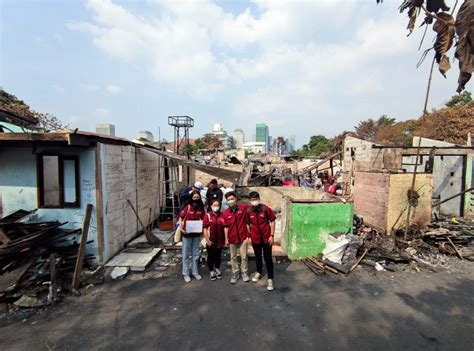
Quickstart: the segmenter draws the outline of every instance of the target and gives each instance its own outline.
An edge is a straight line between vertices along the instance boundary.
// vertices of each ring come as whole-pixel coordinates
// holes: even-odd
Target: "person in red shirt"
[[[225,196],[229,207],[222,213],[225,221],[225,245],[229,246],[230,250],[232,270],[232,276],[230,280],[230,284],[236,284],[241,274],[243,282],[248,282],[250,279],[248,275],[248,263],[247,250],[249,233],[246,221],[246,213],[247,205],[237,205],[237,198],[235,192],[228,192]],[[240,268],[237,259],[237,253],[240,253],[241,259]]]
[[[272,246],[274,241],[275,227],[275,222],[276,218],[274,213],[270,207],[260,203],[260,196],[258,192],[252,192],[249,194],[251,206],[247,211],[247,221],[249,228],[253,249],[255,254],[256,268],[257,271],[252,278],[252,282],[258,282],[262,275],[263,270],[262,255],[262,251],[268,276],[267,290],[272,291],[274,288],[273,278],[274,278],[272,254]]]
[[[210,203],[211,212],[205,214],[203,224],[204,232],[204,236],[206,240],[206,247],[208,255],[207,262],[210,274],[210,278],[213,282],[217,279],[222,279],[222,274],[220,270],[221,258],[222,249],[225,243],[225,236],[224,229],[225,223],[224,218],[220,212],[221,204],[219,200],[212,200]]]
[[[330,194],[336,195],[337,187],[336,181],[333,178],[330,182],[330,184],[327,189],[326,192]]]
[[[191,192],[191,198],[187,205],[183,209],[180,214],[180,228],[182,232],[182,252],[183,256],[182,269],[182,274],[185,281],[188,284],[191,280],[189,270],[189,257],[191,254],[192,260],[192,274],[196,280],[201,280],[202,278],[198,270],[198,263],[200,251],[199,247],[202,230],[199,232],[189,232],[187,229],[187,225],[188,221],[202,221],[205,214],[204,205],[201,199],[200,192],[196,190]]]

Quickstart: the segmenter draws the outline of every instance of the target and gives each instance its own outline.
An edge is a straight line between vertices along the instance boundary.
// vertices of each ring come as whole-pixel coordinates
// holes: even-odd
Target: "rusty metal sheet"
[[[137,146],[160,155],[169,159],[175,161],[179,164],[185,165],[203,172],[234,183],[239,184],[243,178],[244,172],[241,172],[218,167],[210,166],[201,164],[175,154],[157,149],[147,145],[135,144]]]

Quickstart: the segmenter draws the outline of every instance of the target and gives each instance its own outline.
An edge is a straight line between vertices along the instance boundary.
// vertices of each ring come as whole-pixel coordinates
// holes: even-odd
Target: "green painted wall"
[[[297,259],[311,257],[318,255],[324,250],[325,246],[324,236],[330,233],[348,233],[352,231],[353,221],[353,210],[351,204],[335,203],[289,203],[287,209],[287,217],[289,221],[285,231],[283,240],[287,255],[292,259]]]

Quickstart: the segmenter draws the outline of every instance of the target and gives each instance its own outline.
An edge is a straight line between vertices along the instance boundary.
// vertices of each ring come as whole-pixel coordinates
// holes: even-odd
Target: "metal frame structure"
[[[189,146],[189,129],[194,127],[194,119],[188,116],[168,116],[168,124],[174,127],[174,143],[173,141],[174,149],[174,153],[178,155],[182,152],[183,148],[184,148],[186,152],[186,156],[189,157],[188,144]]]

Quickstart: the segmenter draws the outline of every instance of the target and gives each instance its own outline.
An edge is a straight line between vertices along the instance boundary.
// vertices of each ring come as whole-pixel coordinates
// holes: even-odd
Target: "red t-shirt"
[[[250,236],[253,244],[259,244],[263,241],[267,245],[271,236],[271,228],[270,223],[276,220],[276,217],[272,209],[265,205],[263,205],[256,211],[252,206],[247,211],[247,223],[250,224]]]
[[[180,216],[184,222],[184,223],[183,227],[186,232],[186,221],[191,220],[203,220],[205,212],[204,208],[195,209],[190,205],[188,205],[181,211]],[[182,235],[185,237],[198,237],[203,233],[183,233]]]
[[[246,211],[249,205],[236,205],[234,209],[228,208],[222,213],[225,223],[225,227],[228,228],[228,236],[229,244],[239,244],[249,237],[249,232],[248,232],[246,216]]]
[[[212,242],[214,247],[221,248],[225,245],[225,235],[224,231],[225,225],[225,221],[222,213],[217,214],[208,212],[204,217],[203,224],[203,228],[209,228],[209,237]]]
[[[337,184],[332,184],[327,188],[326,192],[332,194],[336,195],[334,194],[336,194]]]

